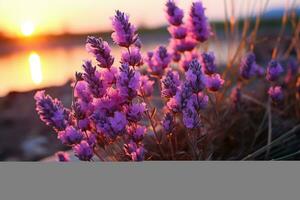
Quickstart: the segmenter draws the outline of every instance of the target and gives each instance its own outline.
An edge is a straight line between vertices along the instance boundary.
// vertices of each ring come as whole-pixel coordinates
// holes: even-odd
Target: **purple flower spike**
[[[152,96],[153,90],[154,81],[149,80],[149,77],[145,75],[143,76],[141,76],[140,80],[141,84],[139,92],[141,96],[148,97]]]
[[[90,35],[87,39],[86,46],[87,51],[93,55],[99,63],[99,66],[103,68],[109,68],[113,65],[114,61],[114,57],[111,54],[111,49],[106,41],[103,41],[100,37],[99,39],[91,36]]]
[[[271,60],[268,64],[267,69],[267,74],[266,76],[267,80],[271,81],[274,82],[272,81],[277,81],[279,77],[283,71],[283,69],[279,62],[275,60]]]
[[[277,103],[281,102],[284,98],[284,95],[281,87],[279,86],[272,86],[274,87],[270,87],[268,91],[268,93],[270,96],[273,102]]]
[[[208,104],[209,99],[208,96],[201,92],[197,93],[199,94],[193,94],[189,100],[188,101],[188,105],[187,107],[195,109],[197,111],[199,111],[206,108]]]
[[[175,125],[174,117],[172,113],[168,112],[164,117],[163,122],[162,120],[162,125],[164,130],[166,134],[168,134],[172,133],[173,129],[174,129]]]
[[[242,60],[240,66],[240,75],[245,79],[249,79],[253,76],[255,75],[256,71],[256,59],[254,53],[248,53]]]
[[[213,75],[207,78],[207,86],[209,90],[214,92],[220,90],[220,89],[223,85],[224,84],[224,80],[221,78],[219,74],[213,74]]]
[[[70,154],[60,151],[55,154],[58,162],[69,162],[70,160],[70,156],[68,155]]]
[[[120,134],[124,133],[125,129],[126,126],[128,122],[127,122],[125,114],[124,114],[120,112],[116,111],[114,114],[114,117],[110,117],[109,120],[111,127],[113,131],[116,135],[122,135]]]
[[[167,51],[166,47],[162,46],[160,46],[156,48],[154,52],[148,52],[145,60],[149,67],[152,74],[161,76],[163,73],[165,68],[167,68],[170,63],[172,59],[172,58],[171,54]]]
[[[197,93],[203,90],[204,89],[206,84],[205,85],[206,80],[205,76],[202,72],[201,66],[198,60],[194,59],[189,65],[188,71],[185,73],[186,77],[186,80],[190,82],[191,86],[193,89],[194,93]]]
[[[140,86],[140,73],[133,70],[127,63],[123,63],[120,68],[120,72],[118,75],[116,84],[118,89],[119,89],[121,96],[128,98],[129,100],[134,98],[137,96],[137,92]]]
[[[210,75],[215,74],[217,70],[215,62],[215,57],[213,53],[214,52],[210,52],[208,53],[202,53],[200,58],[202,66],[204,70],[204,73]]]
[[[46,125],[53,127],[56,131],[61,131],[65,129],[69,123],[69,118],[70,112],[66,109],[63,106],[61,102],[57,99],[52,99],[49,95],[45,95],[45,91],[39,91],[35,94],[34,98],[36,101],[36,110],[42,121],[46,123]]]
[[[114,31],[112,34],[112,38],[115,43],[122,47],[124,47],[128,48],[137,41],[138,37],[137,32],[136,34],[136,29],[129,21],[129,16],[122,12],[118,10],[117,10],[115,15],[113,19],[112,20],[112,24]]]
[[[92,62],[90,61],[85,61],[83,65],[84,72],[83,76],[84,80],[88,83],[89,90],[90,90],[94,97],[98,98],[102,97],[105,93],[106,91],[106,87],[104,83],[101,79],[101,74],[97,72],[96,67],[93,67]]]
[[[179,75],[178,72],[170,70],[165,74],[167,75],[163,76],[161,81],[162,83],[162,91],[161,93],[163,97],[169,98],[173,97],[176,93],[181,82],[180,81]]]
[[[178,8],[174,1],[173,0],[169,0],[166,4],[166,10],[167,18],[170,24],[176,26],[178,26],[182,24],[183,16],[184,18],[184,13],[182,9]]]
[[[136,47],[135,48],[131,48],[129,53],[129,51],[125,51],[122,53],[121,62],[123,63],[127,63],[131,66],[140,66],[143,64],[143,60],[140,52],[140,49]]]
[[[189,108],[187,108],[183,110],[183,122],[186,128],[191,129],[192,129],[200,127],[200,119],[198,113],[197,114],[196,110]]]
[[[174,26],[170,26],[168,29],[169,32],[173,38],[178,39],[184,39],[186,37],[187,33],[187,28],[183,26],[177,26],[179,27]]]
[[[141,120],[142,118],[142,116],[146,110],[146,104],[144,103],[135,103],[137,104],[133,104],[128,107],[126,114],[128,120],[132,122],[137,122]]]
[[[77,145],[73,147],[74,153],[75,151],[75,156],[79,158],[79,160],[84,161],[90,161],[93,156],[93,150],[90,145],[89,145],[87,141],[83,140],[80,144],[77,144]]]
[[[58,139],[60,139],[61,140],[63,144],[67,145],[71,145],[80,143],[83,138],[83,133],[81,131],[77,130],[72,126],[70,126],[66,128],[66,130],[58,132]]]
[[[198,1],[193,3],[191,8],[190,11],[188,22],[188,25],[191,32],[192,37],[198,41],[200,42],[204,42],[208,39],[211,34],[210,26],[208,22],[207,18],[205,15],[205,9],[200,1]]]

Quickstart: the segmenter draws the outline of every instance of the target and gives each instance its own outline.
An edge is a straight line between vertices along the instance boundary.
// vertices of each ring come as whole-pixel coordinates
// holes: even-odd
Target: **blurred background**
[[[120,52],[112,43],[110,38],[111,30],[111,17],[117,9],[129,13],[131,22],[139,28],[139,32],[143,46],[142,50],[145,52],[154,48],[159,44],[167,44],[169,35],[166,30],[167,22],[165,18],[165,0],[142,1],[138,0],[87,0],[83,1],[65,0],[0,0],[0,160],[39,160],[65,148],[56,138],[56,134],[39,120],[34,107],[33,95],[37,89],[45,88],[49,94],[62,100],[66,107],[70,107],[71,97],[71,91],[70,84],[75,72],[81,69],[82,60],[91,58],[85,50],[85,40],[88,35],[101,36],[112,45],[117,65]],[[259,34],[263,37],[276,38],[281,26],[281,19],[286,7],[295,9],[296,16],[300,16],[299,2],[290,0],[202,0],[206,8],[206,12],[215,33],[214,40],[209,42],[209,50],[214,51],[220,65],[226,62],[229,44],[232,49],[238,45],[238,36],[242,29],[242,25],[245,18],[255,22],[255,17],[265,11],[262,16],[261,28]],[[229,42],[224,31],[224,21],[234,22],[237,26],[235,33],[237,37]],[[187,11],[193,0],[178,0],[178,5]],[[287,25],[286,34],[292,34],[292,28]]]

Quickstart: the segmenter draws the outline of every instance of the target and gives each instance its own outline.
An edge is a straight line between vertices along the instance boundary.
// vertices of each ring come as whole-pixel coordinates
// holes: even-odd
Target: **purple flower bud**
[[[186,37],[187,33],[187,28],[183,26],[170,26],[168,29],[169,32],[173,38],[178,39],[184,39]]]
[[[112,129],[115,134],[120,135],[125,132],[125,129],[128,122],[127,122],[125,114],[124,114],[120,112],[117,111],[115,112],[113,117],[109,117],[109,122]]]
[[[176,113],[180,111],[181,109],[180,103],[180,99],[179,95],[177,95],[169,99],[169,101],[167,103],[167,108],[173,112]]]
[[[145,153],[145,149],[142,147],[138,147],[140,148],[137,148],[135,152],[131,153],[131,157],[132,161],[143,161],[144,159]]]
[[[172,133],[173,130],[175,126],[175,122],[174,117],[172,113],[168,112],[169,113],[166,113],[163,119],[162,124],[164,130],[166,134],[168,134]]]
[[[66,109],[63,106],[61,102],[57,99],[52,99],[49,95],[45,95],[45,91],[39,91],[35,94],[34,98],[36,101],[36,110],[42,121],[46,123],[46,125],[53,127],[55,130],[60,131],[65,129],[69,123],[68,124],[70,112]]]
[[[183,21],[184,14],[182,9],[178,8],[173,0],[168,0],[168,2],[166,4],[166,13],[167,19],[171,25],[178,26],[182,24],[182,19]]]
[[[188,36],[184,37],[186,38],[180,40],[174,39],[171,40],[170,45],[174,50],[182,53],[186,51],[191,51],[196,47],[197,43],[198,42],[194,39]]]
[[[256,69],[256,63],[255,59],[256,59],[254,54],[252,53],[247,53],[245,57],[242,60],[240,66],[240,75],[245,79],[249,79],[253,76],[255,75]]]
[[[84,72],[83,77],[84,79],[88,84],[89,89],[92,94],[95,98],[100,98],[105,94],[106,90],[106,86],[102,80],[101,79],[101,74],[97,72],[96,67],[93,67],[91,61],[85,61],[83,65]]]
[[[188,70],[185,74],[187,82],[188,81],[189,81],[194,92],[195,93],[197,93],[201,91],[205,88],[205,83],[206,81],[205,76],[202,72],[201,66],[198,60],[194,59],[190,64]]]
[[[193,3],[191,8],[190,10],[188,22],[189,29],[193,38],[200,42],[204,42],[208,39],[211,34],[210,26],[208,22],[207,18],[205,15],[205,9],[200,1],[198,1]]]
[[[146,110],[146,104],[144,103],[136,103],[131,105],[127,108],[126,113],[126,114],[128,121],[135,122],[137,122],[141,120],[142,118],[142,116]]]
[[[138,37],[137,32],[136,34],[136,29],[129,21],[129,16],[122,12],[118,10],[117,10],[115,15],[113,19],[112,20],[112,24],[114,31],[112,34],[112,38],[115,43],[122,47],[124,47],[128,48],[137,41]]]
[[[167,104],[168,108],[174,112],[176,112],[181,111],[181,110],[186,108],[188,104],[188,102],[191,97],[193,93],[193,90],[191,86],[190,82],[187,81],[183,83],[177,92],[175,96],[170,99]]]
[[[107,86],[111,86],[112,84],[116,82],[116,76],[118,72],[118,69],[116,67],[112,67],[108,69],[102,69],[101,72],[101,78]]]
[[[83,138],[83,134],[80,130],[76,130],[73,126],[69,126],[63,131],[59,131],[58,134],[58,139],[60,139],[61,140],[63,144],[67,145],[71,145],[80,143]]]
[[[191,129],[192,129],[200,127],[200,119],[198,113],[197,114],[196,110],[189,108],[187,108],[183,110],[183,122],[186,128]]]
[[[133,141],[131,140],[128,144],[124,144],[124,150],[126,154],[126,155],[131,156],[131,153],[135,152],[137,148],[137,144]]]
[[[141,66],[143,63],[142,57],[140,51],[140,49],[135,47],[136,48],[131,48],[129,53],[129,51],[125,51],[122,53],[121,62],[123,63],[127,63],[131,66]]]
[[[144,75],[146,76],[141,76],[140,81],[141,83],[139,92],[140,94],[141,95],[145,97],[150,97],[152,95],[153,91],[153,89],[154,81],[149,80],[148,76]]]
[[[187,107],[189,107],[195,109],[197,111],[199,111],[206,108],[208,104],[209,99],[208,96],[201,92],[197,93],[199,94],[193,94],[188,101],[188,103]]]
[[[178,51],[174,51],[173,49],[172,56],[172,60],[175,62],[179,62],[181,59],[181,55]]]
[[[120,71],[117,78],[117,82],[116,84],[118,89],[119,89],[121,96],[123,96],[129,99],[132,99],[136,97],[137,96],[137,92],[140,86],[140,73],[136,71],[133,70],[127,63],[123,63],[120,68]]]
[[[220,90],[220,89],[223,85],[224,84],[224,80],[221,78],[219,74],[214,74],[208,77],[207,78],[207,86],[209,90],[215,92],[219,90]]]
[[[86,161],[90,161],[93,156],[93,150],[90,146],[87,141],[83,140],[82,139],[81,143],[74,146],[73,149],[75,153],[75,156],[79,158],[79,160]]]
[[[267,69],[267,74],[266,76],[267,80],[272,81],[272,82],[278,80],[279,77],[283,71],[283,69],[279,62],[275,60],[271,60],[268,64]]]
[[[209,52],[207,53],[202,53],[200,59],[202,66],[204,70],[204,73],[210,75],[216,73],[217,69],[215,62],[215,57],[213,53],[214,52]]]
[[[105,68],[110,68],[114,62],[114,58],[111,54],[111,49],[106,41],[104,41],[100,38],[98,39],[94,37],[90,36],[87,38],[86,47],[87,51],[93,55],[99,63],[98,63],[100,67]]]
[[[152,74],[159,75],[159,76],[163,74],[164,69],[167,68],[170,63],[172,59],[172,58],[171,54],[167,51],[166,47],[162,46],[160,46],[155,49],[154,54],[153,52],[149,52],[147,53],[147,57],[145,60],[149,67]]]
[[[79,129],[84,130],[88,130],[90,128],[89,123],[90,125],[90,120],[87,118],[82,119],[78,120],[78,124],[77,124]]]
[[[55,154],[58,162],[69,162],[70,161],[70,157],[69,154],[65,152],[60,151]]]
[[[128,127],[127,132],[128,130],[128,133],[131,137],[134,142],[137,143],[141,142],[143,140],[145,132],[146,132],[146,127],[138,125],[136,126],[132,126]]]
[[[284,98],[284,95],[281,87],[279,86],[273,86],[269,88],[268,93],[270,96],[273,102],[277,103],[281,102]]]
[[[89,91],[87,82],[83,81],[79,81],[78,83],[77,81],[76,87],[74,89],[74,97],[75,95],[76,99],[78,99],[86,103],[89,103],[92,99],[90,91]]]
[[[162,82],[162,89],[161,93],[163,97],[169,98],[173,97],[176,93],[181,82],[180,81],[179,75],[178,72],[170,70],[168,71],[167,71],[166,75],[162,77],[161,84]]]

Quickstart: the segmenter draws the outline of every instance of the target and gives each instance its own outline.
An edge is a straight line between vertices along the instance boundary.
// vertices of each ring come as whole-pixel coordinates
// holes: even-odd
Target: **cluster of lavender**
[[[123,49],[119,66],[115,66],[115,59],[111,53],[111,49],[108,43],[100,38],[88,37],[86,44],[86,49],[95,58],[96,66],[90,59],[83,62],[83,72],[76,73],[76,80],[73,86],[74,92],[71,110],[66,109],[59,100],[53,99],[43,91],[37,92],[35,96],[37,111],[42,121],[53,127],[62,143],[71,147],[79,159],[85,161],[93,160],[94,155],[98,156],[100,160],[104,160],[99,154],[99,149],[104,149],[108,145],[121,140],[124,145],[123,150],[125,155],[133,161],[141,161],[145,159],[145,153],[144,136],[153,132],[158,145],[162,144],[157,135],[158,125],[162,128],[163,132],[168,138],[175,132],[178,125],[182,125],[188,130],[200,130],[203,124],[201,112],[208,107],[209,103],[215,104],[217,100],[216,96],[225,83],[218,71],[214,54],[210,52],[200,52],[197,46],[208,40],[212,34],[210,26],[205,14],[205,9],[200,1],[194,2],[190,8],[187,22],[183,21],[184,13],[173,0],[168,0],[166,4],[166,16],[169,23],[168,30],[171,36],[168,46],[159,46],[142,57],[141,50],[141,43],[136,29],[129,21],[129,16],[118,10],[112,20],[113,31],[112,38],[115,43]],[[279,84],[278,80],[284,69],[275,59],[268,64],[266,71],[256,63],[255,53],[248,53],[242,60],[239,68],[241,77],[247,80],[255,76],[261,77],[266,76],[266,80],[272,83],[268,93],[274,103],[280,103],[284,97],[282,88]],[[156,116],[149,103],[153,94],[155,79],[160,87],[160,95],[165,104],[163,117]],[[241,91],[240,84],[232,90],[230,98],[235,107],[241,100]],[[287,76],[286,81],[294,77],[298,69],[295,63],[291,63]],[[58,161],[70,161],[69,156],[62,152],[57,152]],[[147,73],[142,75],[139,69],[145,63],[147,68]],[[297,80],[297,94],[300,99],[300,79]],[[179,67],[176,69],[172,68],[171,63]],[[179,76],[182,71],[184,76]]]

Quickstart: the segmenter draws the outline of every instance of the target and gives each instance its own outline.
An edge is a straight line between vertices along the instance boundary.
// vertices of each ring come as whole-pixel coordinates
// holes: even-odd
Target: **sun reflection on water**
[[[41,64],[40,57],[36,52],[31,52],[28,59],[30,68],[31,78],[34,84],[39,85],[42,81],[42,68]]]

